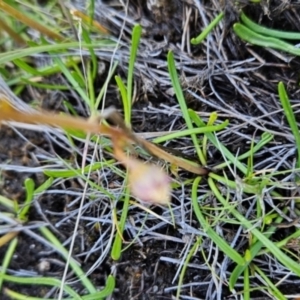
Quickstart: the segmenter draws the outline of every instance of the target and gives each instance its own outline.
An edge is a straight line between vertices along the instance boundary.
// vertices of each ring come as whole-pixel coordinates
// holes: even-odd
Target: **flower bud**
[[[165,205],[169,203],[171,199],[171,188],[170,179],[168,175],[164,172],[157,166],[150,164],[146,164],[136,159],[130,158],[130,162],[127,166],[129,173],[129,183],[132,194],[136,197],[141,201],[153,204],[161,204]]]

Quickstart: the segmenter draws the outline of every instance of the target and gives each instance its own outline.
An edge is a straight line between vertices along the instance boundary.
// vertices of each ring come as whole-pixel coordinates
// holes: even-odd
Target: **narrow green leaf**
[[[28,56],[39,53],[45,52],[49,52],[61,50],[66,50],[71,48],[78,49],[80,46],[84,48],[91,48],[107,47],[111,48],[115,47],[115,43],[109,40],[103,40],[90,44],[76,42],[64,43],[48,45],[35,45],[31,47],[23,49],[19,49],[3,53],[0,54],[0,65],[16,59],[22,58]]]
[[[5,274],[10,263],[12,259],[18,243],[18,238],[16,237],[10,241],[9,245],[4,254],[4,255],[3,259],[1,263],[0,274],[0,292],[2,289],[3,283]]]
[[[0,275],[6,281],[24,285],[43,285],[55,287],[59,288],[61,285],[61,281],[58,279],[50,277],[25,277],[6,275]],[[64,286],[64,291],[68,294],[73,297],[74,300],[82,300],[82,299],[71,287],[66,284]],[[23,296],[23,298],[17,298],[19,299],[29,299],[31,298],[24,295],[20,294],[18,295],[21,295],[16,297],[20,297]],[[37,299],[43,299],[41,298],[34,298]]]
[[[274,299],[279,300],[287,300],[287,299],[273,283],[265,273],[255,264],[254,265],[254,269],[264,281],[266,284],[268,288],[270,294],[271,293],[273,295]]]
[[[260,232],[257,228],[253,228],[253,224],[249,221],[243,216],[232,206],[228,208],[228,213],[230,213],[248,230],[276,257],[279,261],[296,275],[300,277],[300,269],[298,263],[293,260],[289,257],[283,252],[271,241],[268,238],[264,233]],[[225,206],[227,202],[223,197],[214,182],[212,178],[208,178],[208,183],[211,189],[218,200],[221,203]],[[252,256],[250,257],[256,257],[251,252]],[[246,264],[242,266],[244,270]],[[230,284],[231,290],[233,288]]]
[[[35,76],[40,76],[42,75],[39,71],[38,69],[34,68],[29,65],[23,60],[19,59],[15,59],[13,62],[16,66],[23,70],[27,73],[31,74]]]
[[[128,70],[127,79],[127,103],[124,103],[124,106],[127,106],[127,111],[126,115],[124,110],[124,117],[125,123],[129,128],[131,125],[131,118],[132,96],[133,80],[134,70],[134,66],[137,54],[139,44],[141,35],[142,29],[140,25],[135,25],[132,32],[132,36],[130,54]]]
[[[201,177],[197,177],[194,181],[193,183],[192,190],[192,201],[193,209],[199,222],[201,226],[201,227],[214,242],[219,248],[222,252],[232,259],[235,262],[239,265],[244,265],[245,261],[243,257],[235,250],[213,230],[210,226],[210,225],[205,219],[201,211],[198,203],[198,199],[197,190]]]
[[[201,43],[208,35],[214,28],[223,18],[224,16],[224,12],[221,12],[220,14],[216,16],[214,20],[202,31],[200,35],[195,38],[192,38],[191,40],[191,44],[196,45]]]
[[[295,139],[297,151],[298,151],[298,156],[296,166],[298,168],[300,168],[300,135],[299,130],[295,116],[291,105],[287,94],[283,83],[279,82],[278,86],[278,90],[279,96],[284,113],[288,121],[290,127]],[[298,175],[296,179],[299,179]]]
[[[126,103],[128,103],[127,92],[127,91],[126,87],[121,78],[117,75],[116,74],[115,79],[117,84],[120,92],[123,104],[124,111],[124,115],[130,115],[130,111],[129,113],[128,109],[131,110],[131,106],[130,108]]]
[[[299,56],[300,54],[300,49],[291,44],[287,43],[283,41],[272,37],[268,37],[255,32],[247,27],[241,24],[241,23],[238,23],[234,24],[233,29],[237,36],[241,38],[241,39],[254,45],[260,46],[268,48],[272,48],[286,52],[295,55]]]
[[[93,284],[86,275],[85,273],[80,267],[77,262],[72,257],[70,260],[70,265],[74,272],[81,281],[83,285],[87,290],[90,293],[96,293],[97,291]],[[47,227],[40,227],[39,229],[42,234],[54,247],[54,249],[57,249],[60,254],[65,258],[66,260],[68,256],[68,252],[60,242]],[[55,278],[50,278],[53,279]],[[60,285],[60,280],[59,283]]]
[[[70,71],[59,57],[54,57],[53,59],[60,68],[63,73],[66,77],[72,86],[89,107],[90,107],[90,100],[88,96],[81,86],[85,86],[85,83],[83,79],[82,80],[82,75],[79,75],[78,73]]]
[[[80,175],[81,174],[85,174],[91,171],[94,171],[99,169],[103,167],[108,165],[114,161],[112,160],[110,160],[105,162],[96,162],[92,164],[94,165],[87,165],[85,168],[84,166],[83,173],[81,167],[80,169],[56,170],[44,170],[43,173],[48,176],[50,177],[57,178],[69,178]]]
[[[24,203],[18,215],[19,219],[22,220],[27,220],[27,214],[29,210],[30,206],[34,196],[34,192],[35,184],[32,178],[27,178],[24,183],[25,187],[26,194],[26,198]]]
[[[115,286],[115,278],[111,275],[109,275],[106,281],[106,285],[105,286],[102,290],[92,294],[87,295],[82,297],[83,300],[98,300],[104,299],[111,295],[113,293]]]
[[[114,240],[111,252],[111,256],[114,261],[119,260],[121,255],[122,241],[122,237],[119,235],[122,234],[123,234],[123,232],[127,218],[128,211],[129,207],[130,193],[128,186],[125,191],[125,194],[123,206],[122,213],[119,224],[118,226],[119,226],[120,234],[118,232],[117,233]]]
[[[49,188],[52,184],[54,180],[54,179],[55,178],[51,177],[49,178],[37,188],[34,190],[34,194],[38,194],[43,192]]]
[[[162,143],[169,140],[174,140],[174,139],[190,135],[195,134],[201,134],[211,132],[219,131],[225,128],[226,128],[229,123],[229,121],[227,120],[222,123],[218,125],[201,127],[200,128],[196,128],[184,130],[177,132],[172,133],[161,137],[156,138],[152,141],[155,143]]]
[[[183,93],[180,84],[175,64],[173,53],[169,50],[167,59],[168,61],[168,69],[173,87],[184,118],[187,125],[188,129],[193,129],[193,126],[189,113]],[[195,134],[191,134],[191,137],[198,156],[200,161],[202,165],[206,165],[206,161],[204,156],[200,148],[198,139],[197,138]]]
[[[201,244],[202,242],[202,240],[199,236],[196,241],[190,250],[182,267],[182,269],[180,273],[180,277],[179,277],[177,290],[176,295],[176,299],[180,299],[180,296],[181,288],[183,284],[184,276],[185,276],[188,265],[192,257],[197,249]]]
[[[249,269],[247,266],[244,271],[244,275],[243,282],[244,280],[243,295],[244,296],[243,300],[248,300],[252,299],[250,297],[250,286],[249,273]]]
[[[295,40],[300,40],[300,33],[298,32],[289,32],[287,31],[270,29],[266,27],[260,25],[254,22],[249,18],[242,12],[240,16],[242,22],[250,29],[256,32],[265,36],[284,39]]]

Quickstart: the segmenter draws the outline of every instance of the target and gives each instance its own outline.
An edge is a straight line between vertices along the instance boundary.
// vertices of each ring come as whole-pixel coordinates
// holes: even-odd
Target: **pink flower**
[[[152,204],[161,204],[165,205],[169,203],[171,199],[171,179],[162,169],[155,165],[147,163],[145,163],[140,160],[127,155],[122,149],[121,140],[114,140],[114,154],[117,159],[127,168],[128,172],[129,185],[131,190],[132,194],[140,200],[140,201],[145,202]]]
[[[170,180],[169,176],[165,173],[157,166],[150,164],[146,164],[138,160],[130,158],[131,162],[127,167],[129,171],[129,183],[132,194],[140,200],[140,201],[155,204],[161,204],[165,205],[169,203],[171,199],[171,187]]]

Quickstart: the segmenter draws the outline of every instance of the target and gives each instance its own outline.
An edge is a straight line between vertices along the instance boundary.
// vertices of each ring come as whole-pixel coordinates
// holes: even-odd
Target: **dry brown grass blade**
[[[69,116],[46,112],[40,112],[28,113],[22,112],[13,107],[6,99],[0,99],[0,122],[7,121],[13,121],[34,124],[40,124],[69,129],[75,129],[83,131],[87,133],[101,134],[113,137],[115,140],[118,139],[123,142],[123,146],[132,142],[141,146],[151,154],[161,159],[169,162],[181,168],[193,173],[200,175],[204,175],[208,174],[208,170],[196,164],[172,155],[163,150],[151,143],[147,141],[137,137],[127,128],[122,120],[118,115],[114,114],[114,117],[112,118],[119,127],[120,128],[113,127],[109,127],[104,124],[99,124],[99,120],[93,119],[86,119],[78,117]]]
[[[17,20],[23,23],[36,30],[52,39],[61,41],[64,40],[63,36],[54,32],[48,28],[28,17],[20,11],[17,10],[3,1],[4,0],[0,0],[0,9],[1,9],[6,13],[12,16]]]
[[[20,34],[18,34],[6,24],[4,20],[0,19],[0,28],[8,33],[9,36],[18,44],[22,46],[26,45],[26,42]]]
[[[121,162],[129,171],[128,182],[133,195],[142,201],[154,204],[168,204],[171,199],[171,191],[170,178],[162,169],[155,165],[144,162],[131,156],[124,152],[123,148],[131,143],[132,139],[121,128],[109,127],[104,124],[99,124],[99,118],[86,119],[69,116],[64,116],[52,113],[40,112],[27,113],[19,111],[15,108],[6,100],[1,99],[0,102],[0,121],[13,121],[29,123],[35,123],[61,127],[64,128],[70,128],[82,130],[88,133],[102,134],[109,135],[112,141],[115,158]]]
[[[40,124],[63,128],[68,129],[75,129],[84,131],[88,133],[102,134],[107,135],[116,134],[120,133],[115,129],[99,123],[97,120],[88,120],[84,118],[55,114],[56,113],[40,112],[28,113],[22,112],[13,107],[8,101],[4,99],[0,99],[0,121],[13,121],[32,124]]]
[[[16,237],[19,232],[17,231],[13,231],[15,232],[9,232],[4,235],[1,237],[0,238],[0,248],[5,245],[11,240],[15,237]]]
[[[154,144],[136,136],[132,132],[125,124],[122,118],[117,112],[113,112],[109,117],[114,124],[119,126],[127,136],[130,139],[136,144],[139,145],[152,155],[157,157],[190,172],[199,175],[206,175],[209,173],[208,169],[204,168],[198,164],[185,160],[181,158],[168,153]]]
[[[71,9],[70,12],[74,17],[78,18],[83,21],[83,22],[87,24],[91,24],[93,27],[99,31],[104,34],[109,34],[109,31],[103,26],[98,22],[92,19],[91,18],[80,11],[73,9]]]
[[[145,140],[139,139],[140,144],[151,154],[162,159],[171,163],[185,170],[198,175],[207,175],[209,172],[209,170],[195,163],[188,161],[176,156],[170,154],[162,149],[151,143]]]

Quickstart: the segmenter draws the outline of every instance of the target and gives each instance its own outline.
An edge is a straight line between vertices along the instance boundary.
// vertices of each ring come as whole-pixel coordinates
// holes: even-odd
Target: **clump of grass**
[[[31,237],[34,233],[29,229],[23,228],[26,224],[28,217],[28,213],[36,194],[43,193],[52,184],[53,180],[51,178],[36,189],[32,179],[27,179],[25,182],[26,200],[21,206],[17,202],[2,196],[0,198],[0,204],[7,210],[0,213],[0,217],[2,221],[0,228],[1,232],[5,231],[6,224],[2,224],[4,220],[7,224],[15,224],[15,229],[4,234],[0,239],[0,248],[5,246],[8,242],[8,247],[2,262],[0,273],[0,288],[5,294],[13,299],[24,299],[25,296],[12,290],[7,288],[3,288],[3,281],[19,284],[28,285],[32,285],[33,281],[38,286],[40,285],[59,288],[61,286],[61,282],[59,279],[47,277],[34,277],[9,275],[5,273],[13,257],[15,251],[19,243],[18,235],[21,231]],[[114,277],[110,276],[107,279],[106,286],[102,291],[98,291],[88,278],[85,276],[84,272],[75,260],[71,259],[70,264],[71,268],[81,281],[88,292],[101,299],[111,294],[115,285]],[[66,259],[68,255],[68,251],[65,248],[47,227],[46,224],[40,224],[39,229],[43,243],[50,247]],[[88,296],[81,298],[75,290],[67,284],[63,284],[63,292],[74,299],[90,299]],[[38,300],[43,298],[34,298]]]
[[[265,132],[258,143],[252,142],[251,150],[236,157],[216,138],[213,133],[205,133],[204,146],[209,141],[221,152],[224,158],[225,162],[215,166],[214,171],[223,170],[223,176],[219,175],[214,172],[210,172],[208,182],[210,189],[205,195],[200,196],[197,192],[202,178],[198,177],[193,181],[192,194],[192,198],[193,210],[201,227],[217,247],[221,251],[236,264],[236,266],[230,276],[229,281],[230,290],[234,293],[236,283],[243,273],[244,287],[243,294],[245,299],[251,299],[251,273],[256,272],[265,279],[265,286],[260,289],[267,289],[271,295],[277,299],[285,299],[284,295],[260,268],[252,261],[267,250],[286,268],[298,276],[300,276],[300,272],[294,257],[293,259],[271,239],[276,230],[276,226],[282,222],[281,216],[277,214],[273,215],[273,211],[266,213],[265,209],[265,205],[262,200],[258,200],[257,207],[257,219],[256,224],[249,220],[236,208],[238,204],[234,202],[230,202],[232,190],[241,195],[246,194],[253,194],[259,199],[262,191],[268,188],[273,189],[275,181],[271,178],[277,174],[263,175],[255,174],[254,163],[255,153],[270,142],[275,137]],[[250,245],[242,255],[231,246],[224,238],[220,237],[213,227],[211,223],[218,223],[217,219],[210,223],[205,219],[206,209],[199,204],[200,197],[203,201],[212,194],[220,202],[219,215],[224,215],[226,222],[233,222],[239,225],[250,233],[254,237],[249,241]],[[188,110],[185,101],[179,82],[177,73],[175,67],[175,63],[172,52],[168,53],[168,65],[171,78],[175,92],[188,128],[193,129],[194,124],[200,128],[206,125],[193,110]],[[286,94],[283,84],[279,83],[279,94],[283,108],[295,137],[297,145],[297,149],[299,149],[299,136],[295,119]],[[245,177],[238,181],[232,181],[228,179],[225,170],[232,165],[241,171]],[[207,162],[206,147],[200,149],[199,142],[196,137],[191,135],[191,138],[194,143],[196,151],[202,163],[206,166]],[[188,253],[186,262],[184,260],[177,292],[177,300],[181,292],[182,280],[188,262],[191,258],[191,253]],[[226,196],[223,196],[219,186],[220,182],[227,189]],[[217,120],[217,113],[211,115],[209,125]],[[271,197],[283,197],[275,192],[271,192]],[[194,248],[199,246],[199,238],[192,248],[194,253]],[[248,164],[244,165],[241,161],[248,157]],[[270,219],[276,222],[266,221]],[[300,234],[298,229],[296,236]],[[258,225],[263,223],[263,227]]]

